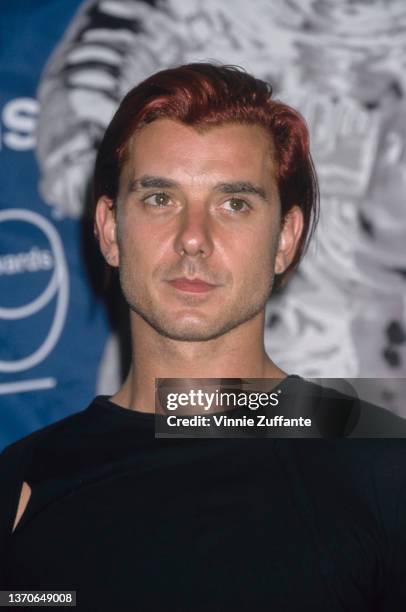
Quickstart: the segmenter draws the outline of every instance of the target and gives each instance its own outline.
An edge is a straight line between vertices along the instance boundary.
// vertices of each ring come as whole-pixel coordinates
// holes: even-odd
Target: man
[[[154,439],[155,378],[278,379],[282,392],[307,392],[320,403],[321,391],[282,371],[265,353],[263,339],[265,303],[273,286],[281,284],[298,263],[317,215],[317,188],[304,121],[293,109],[273,100],[269,85],[233,67],[193,64],[157,73],[129,92],[109,126],[100,147],[95,173],[95,229],[105,261],[119,270],[121,286],[130,309],[133,364],[123,387],[111,398],[97,398],[88,409],[36,433],[5,450],[0,465],[0,477],[5,501],[2,507],[2,587],[13,590],[77,590],[77,606],[84,610],[352,610],[403,610],[406,602],[405,444],[401,441],[233,439]]]

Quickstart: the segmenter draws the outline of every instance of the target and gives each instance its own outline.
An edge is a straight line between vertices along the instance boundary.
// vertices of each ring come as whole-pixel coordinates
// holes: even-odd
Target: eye
[[[163,192],[158,193],[152,194],[144,198],[143,199],[142,201],[146,204],[150,206],[157,207],[164,207],[168,205],[171,200],[170,199],[169,195]]]
[[[223,206],[226,205],[227,207],[226,209],[234,213],[244,212],[248,212],[251,208],[249,204],[244,200],[239,198],[230,198],[230,199],[224,202]]]

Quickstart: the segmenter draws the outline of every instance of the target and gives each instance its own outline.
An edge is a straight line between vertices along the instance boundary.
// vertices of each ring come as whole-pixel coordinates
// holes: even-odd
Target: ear
[[[275,274],[281,274],[286,270],[293,259],[303,230],[303,214],[300,208],[296,204],[288,212],[282,221],[282,227],[279,239],[278,247],[275,259]]]
[[[111,199],[106,196],[102,196],[97,203],[95,214],[95,234],[98,238],[101,251],[108,264],[114,267],[119,267],[119,251],[117,241],[117,228],[115,204]]]

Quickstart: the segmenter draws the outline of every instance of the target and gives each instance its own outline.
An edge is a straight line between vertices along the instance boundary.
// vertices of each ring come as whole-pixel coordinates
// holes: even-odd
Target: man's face
[[[180,341],[203,341],[215,338],[262,314],[271,288],[274,272],[286,268],[286,241],[281,233],[280,201],[276,184],[271,142],[264,128],[254,125],[227,124],[202,131],[168,119],[159,119],[141,129],[131,140],[126,163],[121,176],[116,219],[109,209],[109,202],[103,197],[99,202],[96,218],[103,252],[110,263],[119,267],[122,290],[131,309],[145,320],[161,335]],[[299,231],[300,220],[296,219],[295,229]]]

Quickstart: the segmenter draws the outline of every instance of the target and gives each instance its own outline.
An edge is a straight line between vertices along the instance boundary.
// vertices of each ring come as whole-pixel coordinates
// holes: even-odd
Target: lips
[[[191,280],[184,278],[179,278],[169,281],[170,285],[179,290],[184,291],[197,293],[201,293],[209,291],[214,289],[218,286],[211,284],[207,283],[199,279],[195,279]]]

